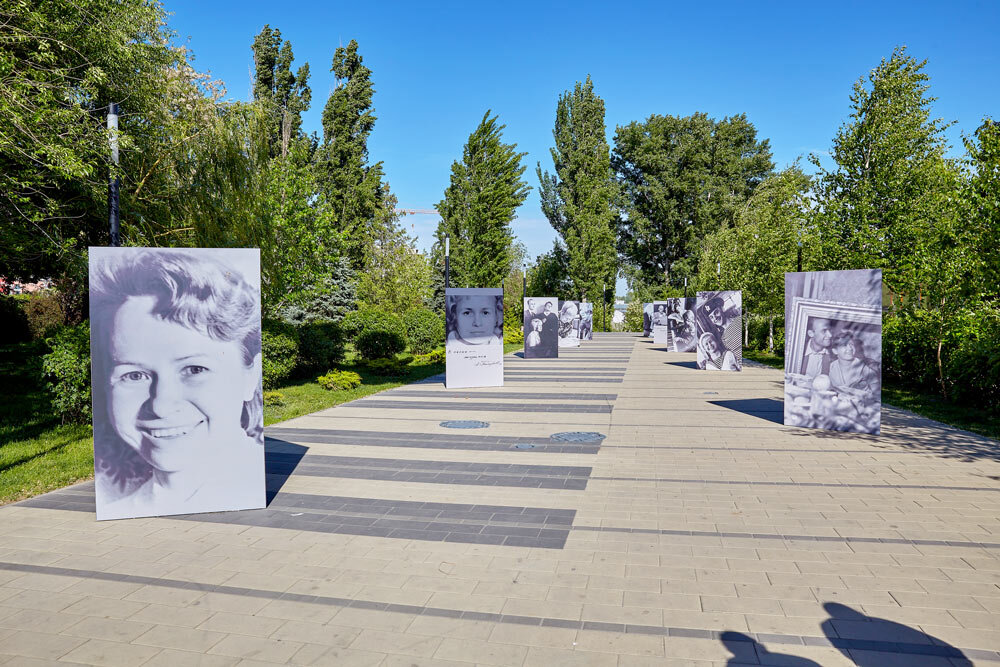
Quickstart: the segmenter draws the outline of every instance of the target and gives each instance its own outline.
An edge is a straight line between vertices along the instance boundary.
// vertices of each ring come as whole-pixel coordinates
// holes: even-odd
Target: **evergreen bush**
[[[412,355],[403,357],[379,358],[367,362],[368,369],[375,375],[382,376],[397,377],[405,375],[409,372],[409,364],[413,359]]]
[[[426,354],[417,355],[414,360],[414,365],[428,365],[446,362],[446,353],[445,348],[438,348]]]
[[[59,328],[46,342],[52,351],[43,357],[42,367],[47,389],[52,393],[52,407],[63,423],[87,424],[91,419],[90,344],[89,324],[85,322],[78,325]]]
[[[379,311],[356,311],[363,314],[362,327],[354,340],[355,348],[362,359],[370,360],[391,357],[403,352],[407,348],[406,330],[401,318],[396,315]]]
[[[331,370],[330,372],[317,378],[317,382],[324,388],[328,390],[348,390],[356,388],[362,384],[362,379],[360,375],[352,371],[338,370]]]
[[[340,325],[330,320],[314,320],[297,326],[300,362],[305,371],[323,371],[328,370],[343,360],[345,352],[345,344],[343,332]]]
[[[443,317],[426,308],[412,308],[403,315],[403,321],[410,350],[417,355],[426,354],[445,342],[445,326]]]
[[[263,388],[272,389],[281,385],[291,376],[299,362],[299,341],[295,327],[287,323],[276,320],[265,320],[262,324],[262,370]]]

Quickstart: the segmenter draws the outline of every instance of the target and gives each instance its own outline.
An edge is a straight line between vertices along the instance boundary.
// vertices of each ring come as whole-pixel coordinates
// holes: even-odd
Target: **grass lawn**
[[[1000,415],[992,415],[983,410],[971,408],[945,401],[938,395],[916,391],[887,383],[882,386],[882,399],[885,404],[904,409],[923,416],[966,430],[1000,440]],[[759,362],[778,369],[784,369],[784,361],[782,357],[765,352],[760,352],[744,349],[744,358]]]
[[[92,432],[89,425],[63,425],[53,416],[47,393],[37,380],[44,346],[37,343],[0,346],[0,504],[18,500],[68,485],[93,476]]]
[[[37,343],[0,346],[0,504],[13,502],[91,478],[93,474],[93,443],[91,425],[64,425],[53,415],[47,392],[38,380],[42,355],[46,352],[44,345]],[[299,379],[277,390],[283,395],[283,405],[266,405],[264,412],[266,426],[445,372],[446,366],[442,363],[423,366],[412,366],[406,376],[395,378],[377,377],[362,366],[349,364],[342,367],[362,375],[363,385],[351,391],[331,391],[324,389],[313,378]],[[504,346],[505,353],[523,348],[522,343],[509,343]]]

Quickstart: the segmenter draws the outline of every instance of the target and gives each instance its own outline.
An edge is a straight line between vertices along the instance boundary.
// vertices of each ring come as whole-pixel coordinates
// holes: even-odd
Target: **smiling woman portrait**
[[[253,249],[199,249],[91,248],[90,299],[97,519],[105,519],[256,508],[265,504],[259,284],[259,253]]]

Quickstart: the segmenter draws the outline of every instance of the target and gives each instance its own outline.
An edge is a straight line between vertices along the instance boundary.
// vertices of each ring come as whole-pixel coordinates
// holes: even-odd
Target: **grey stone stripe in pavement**
[[[532,376],[528,377],[510,376],[505,376],[505,382],[510,382],[514,383],[521,382],[547,382],[554,383],[565,382],[608,383],[622,383],[624,378],[601,378],[573,376],[560,376],[546,377]]]
[[[615,623],[550,617],[513,615],[472,611],[450,608],[390,603],[374,600],[294,593],[263,589],[204,583],[114,572],[0,561],[0,570],[52,576],[61,576],[101,581],[129,583],[138,585],[245,597],[255,599],[281,601],[322,606],[362,609],[433,617],[450,618],[535,627],[550,627],[695,639],[717,642],[722,640],[724,632],[693,628]],[[948,658],[1000,662],[1000,653],[988,650],[963,648],[927,643],[894,642],[859,638],[742,632],[742,640],[735,643],[748,644],[744,650],[734,649],[732,640],[727,637],[727,646],[739,652],[739,659],[756,661],[754,642],[765,645],[770,644],[835,647],[842,650],[886,653],[886,661],[892,656],[936,656]],[[855,630],[863,637],[871,636],[881,622],[873,620],[843,629],[832,623],[837,631],[846,633]]]
[[[599,446],[594,444],[570,443],[553,441],[549,438],[438,433],[420,434],[354,430],[277,427],[265,428],[266,437],[273,440],[289,439],[295,442],[352,445],[464,450],[473,451],[500,451],[597,454]],[[535,444],[533,449],[514,449],[517,444]]]
[[[603,371],[564,369],[549,369],[525,368],[513,369],[508,367],[504,373],[534,375],[556,375],[577,372],[592,377],[617,377],[624,376],[625,370],[617,371]]]
[[[876,449],[852,450],[824,448],[811,449],[807,448],[747,448],[725,447],[697,446],[618,445],[605,445],[604,447],[612,449],[618,448],[625,449],[632,449],[677,450],[681,451],[690,450],[724,451],[757,453],[762,452],[793,453],[827,453],[884,455],[911,454],[926,455],[931,452],[918,450]]]
[[[608,405],[554,404],[538,403],[515,404],[511,403],[457,403],[438,401],[398,401],[383,399],[360,399],[343,405],[340,407],[363,408],[462,411],[493,412],[547,412],[570,413],[597,413],[604,414],[612,412],[612,406]]]
[[[618,394],[590,393],[540,392],[532,392],[456,391],[443,390],[439,391],[426,391],[395,389],[383,393],[382,395],[395,396],[405,396],[439,398],[466,398],[473,399],[482,398],[505,399],[542,399],[612,401],[616,400]]]
[[[765,481],[761,480],[721,480],[699,479],[665,478],[650,478],[618,476],[591,476],[591,480],[612,481],[625,481],[667,483],[683,483],[729,485],[749,485],[772,486],[805,487],[834,488],[896,489],[942,490],[953,491],[999,492],[1000,487],[948,486],[893,484],[881,484],[822,482]]]
[[[310,476],[430,483],[580,490],[585,490],[591,467],[482,463],[310,455],[299,458],[298,454],[269,452],[267,456],[267,473],[286,475],[293,473]]]
[[[818,542],[901,544],[917,546],[939,546],[995,549],[1000,547],[1000,543],[969,541],[869,537],[855,536],[826,536],[740,532],[634,528],[609,526],[589,526],[573,525],[570,529],[574,531],[686,536],[700,537],[757,539]]]
[[[560,549],[564,547],[576,511],[548,508],[405,501],[278,492],[266,509],[181,515],[172,515],[170,519],[316,532],[457,543]],[[23,501],[19,505],[30,507],[88,512],[94,512],[93,484],[56,491]]]

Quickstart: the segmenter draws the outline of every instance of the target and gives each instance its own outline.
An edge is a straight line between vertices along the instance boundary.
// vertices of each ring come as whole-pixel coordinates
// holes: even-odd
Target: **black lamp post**
[[[445,243],[445,285],[446,289],[450,287],[450,236],[446,234]]]
[[[118,103],[111,103],[108,108],[107,123],[113,167],[112,177],[109,181],[109,212],[110,246],[115,247],[120,247],[120,216],[119,197],[120,183],[117,173],[119,162],[118,129],[119,109]]]

